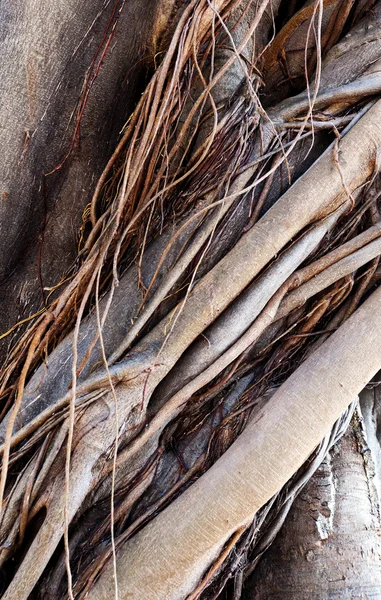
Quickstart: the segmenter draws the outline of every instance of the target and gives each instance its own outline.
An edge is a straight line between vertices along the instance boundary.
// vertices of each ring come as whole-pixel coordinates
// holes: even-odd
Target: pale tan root
[[[347,201],[347,191],[353,192],[373,174],[377,161],[377,150],[381,143],[381,102],[379,100],[340,142],[340,172],[331,153],[327,153],[300,179],[284,195],[214,268],[197,283],[190,293],[184,306],[180,305],[174,315],[164,320],[134,348],[134,354],[118,366],[123,381],[117,388],[121,425],[128,420],[133,408],[141,406],[140,422],[144,422],[145,410],[152,392],[194,339],[239,295],[262,269],[306,226],[324,217]],[[97,481],[102,466],[97,462],[114,443],[114,425],[113,402],[105,399],[91,407],[82,422],[77,424],[75,434],[80,441],[73,454],[72,461],[71,507],[73,516]],[[19,600],[27,597],[52,554],[63,532],[62,509],[62,480],[58,476],[52,483],[52,494],[45,521],[4,597],[8,599],[17,590]],[[158,356],[158,349],[165,341],[165,352]],[[36,558],[40,567],[36,571]]]
[[[197,376],[209,366],[235,342],[239,339],[259,315],[271,298],[281,286],[294,272],[302,262],[312,254],[327,233],[334,227],[338,220],[349,207],[349,202],[344,204],[327,218],[316,224],[288,249],[246,290],[237,299],[203,334],[182,356],[158,390],[161,405],[182,386],[193,378]]]
[[[381,238],[379,237],[368,244],[330,266],[320,273],[316,275],[294,291],[290,292],[281,305],[276,318],[279,319],[287,315],[293,310],[302,306],[310,298],[332,284],[355,271],[381,254]]]
[[[243,433],[217,463],[188,490],[141,531],[120,550],[117,557],[120,600],[147,598],[151,600],[178,600],[186,598],[193,590],[205,571],[222,551],[224,546],[239,528],[249,524],[258,510],[284,485],[309,456],[353,399],[376,373],[381,365],[381,289],[378,289],[351,318],[296,370],[274,395],[263,410],[259,412]],[[89,600],[105,600],[111,597],[113,588],[112,569],[108,565],[89,595]],[[359,361],[359,355],[368,357],[367,361]]]

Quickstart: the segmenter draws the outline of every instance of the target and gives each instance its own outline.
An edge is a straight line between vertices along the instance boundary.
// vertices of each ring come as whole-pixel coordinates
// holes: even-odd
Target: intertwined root
[[[3,390],[17,377],[8,390],[15,403],[0,429],[4,441],[1,487],[6,490],[1,526],[3,562],[12,557],[17,546],[30,545],[3,598],[27,598],[42,575],[41,589],[55,597],[65,591],[64,565],[72,555],[73,580],[69,580],[69,595],[83,598],[115,552],[140,527],[223,454],[247,422],[251,410],[268,386],[284,380],[283,370],[300,363],[320,327],[322,340],[352,313],[368,290],[378,281],[377,266],[381,250],[377,181],[381,140],[381,101],[362,106],[348,115],[348,108],[381,88],[379,75],[354,69],[343,86],[332,59],[321,72],[319,60],[313,89],[278,104],[265,114],[258,97],[259,80],[255,58],[260,49],[252,35],[267,32],[270,2],[252,3],[241,0],[214,3],[193,0],[182,15],[168,51],[147,88],[95,192],[91,210],[92,231],[80,255],[85,259],[62,293],[25,333],[4,369]],[[254,514],[287,480],[312,450],[340,414],[327,411],[327,419],[314,437],[306,434],[306,447],[295,447],[295,460],[263,497],[246,507],[237,521],[220,531],[205,553],[196,543],[183,583],[189,594],[232,535],[235,544],[249,526]],[[316,128],[328,126],[338,135],[325,154],[258,220],[280,170],[295,163],[305,135],[312,139]],[[197,432],[202,433],[189,456],[190,465],[180,465],[185,474],[180,480],[162,475],[167,463],[174,474],[176,447]],[[94,594],[110,594],[112,560]],[[320,93],[317,83],[329,73],[333,76],[329,91]],[[43,364],[30,376],[45,350],[51,351],[48,372]],[[321,2],[315,2],[309,10],[322,28]],[[356,384],[340,405],[342,411],[360,389]],[[80,551],[88,529],[92,533],[87,553]],[[177,543],[169,537],[165,546],[172,555]],[[89,302],[95,307],[92,315],[81,321]],[[33,521],[43,514],[36,534],[31,534]],[[22,465],[19,477],[13,477],[12,465]],[[264,53],[264,73],[273,59]],[[49,572],[56,587],[48,591]],[[348,125],[342,140],[337,128]],[[270,415],[275,398],[262,413]],[[230,516],[235,502],[225,501]],[[173,587],[175,598],[186,592]],[[251,195],[263,183],[259,197]],[[286,140],[287,129],[297,133]],[[100,294],[112,286],[101,301]],[[64,535],[65,551],[59,546]]]

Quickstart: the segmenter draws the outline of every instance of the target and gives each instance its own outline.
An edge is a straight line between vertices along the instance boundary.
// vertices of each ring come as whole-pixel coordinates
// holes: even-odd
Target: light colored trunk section
[[[332,451],[296,501],[277,539],[246,584],[243,600],[332,600],[379,599],[381,595],[381,551],[379,501],[373,481],[374,472],[367,440],[360,419],[355,415],[352,427]]]

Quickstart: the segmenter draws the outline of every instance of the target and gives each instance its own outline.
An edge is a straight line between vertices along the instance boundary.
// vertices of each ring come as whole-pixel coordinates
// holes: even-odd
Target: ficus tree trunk
[[[4,1],[0,6],[2,101],[0,105],[0,220],[1,334],[0,425],[0,537],[1,597],[5,599],[110,599],[344,599],[381,597],[380,492],[381,460],[377,373],[381,368],[380,212],[381,118],[381,3],[376,0],[95,0],[91,5],[65,0],[47,4],[33,0]]]
[[[368,437],[361,414],[357,412],[354,416],[352,425],[342,439],[331,450],[316,473],[295,501],[281,533],[248,581],[243,597],[250,598],[362,598],[378,598],[380,586],[379,498],[374,481],[375,467],[368,449]],[[276,573],[273,567],[276,562]]]

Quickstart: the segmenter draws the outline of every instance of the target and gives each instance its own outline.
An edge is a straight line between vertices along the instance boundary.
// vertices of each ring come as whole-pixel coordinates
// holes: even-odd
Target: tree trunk
[[[381,585],[380,502],[374,483],[374,471],[363,422],[357,412],[347,433],[328,455],[314,476],[297,498],[277,539],[246,583],[243,598],[254,600],[296,599],[315,600],[370,598],[379,598]]]
[[[1,208],[0,265],[2,330],[6,330],[18,321],[29,317],[39,309],[47,294],[46,288],[56,285],[76,259],[79,233],[83,213],[98,179],[117,142],[121,129],[130,115],[153,68],[159,40],[170,18],[172,3],[162,0],[146,3],[150,10],[146,10],[141,0],[93,2],[84,10],[83,3],[62,1],[47,6],[41,2],[10,2],[6,0],[1,6],[1,60],[2,100],[0,111],[1,145],[3,158],[0,169]]]
[[[2,100],[0,107],[1,188],[0,233],[1,326],[0,435],[2,461],[0,484],[0,557],[3,599],[116,598],[178,599],[381,598],[379,512],[381,486],[378,391],[375,381],[361,393],[361,403],[344,438],[355,398],[381,368],[380,288],[381,223],[379,210],[381,127],[381,2],[373,0],[190,0],[98,0],[87,7],[75,0],[48,4],[5,0],[0,7]]]

